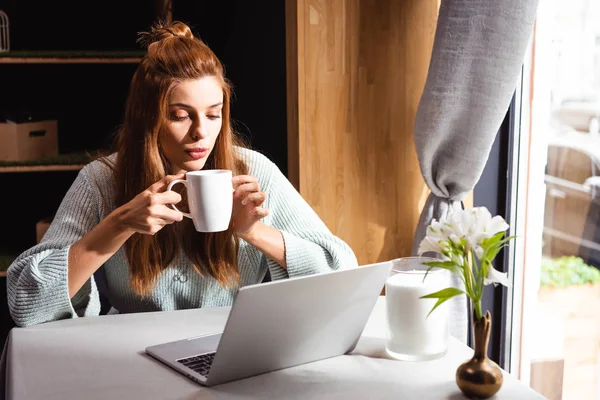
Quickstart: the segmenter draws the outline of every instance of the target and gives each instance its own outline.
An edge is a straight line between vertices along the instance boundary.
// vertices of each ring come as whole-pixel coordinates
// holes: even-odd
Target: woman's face
[[[213,75],[195,80],[189,80],[179,83],[173,90],[168,103],[168,119],[165,130],[160,133],[160,139],[161,146],[174,174],[185,171],[199,170],[203,168],[207,159],[213,150],[216,140],[221,130],[222,122],[223,92],[222,86]]]

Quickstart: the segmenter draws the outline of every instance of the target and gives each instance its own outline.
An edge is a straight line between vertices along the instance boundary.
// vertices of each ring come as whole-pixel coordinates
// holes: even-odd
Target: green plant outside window
[[[581,258],[573,256],[564,256],[553,259],[546,259],[542,261],[541,273],[540,278],[540,283],[542,287],[556,287],[558,288],[571,286],[600,283],[600,270],[586,264]]]

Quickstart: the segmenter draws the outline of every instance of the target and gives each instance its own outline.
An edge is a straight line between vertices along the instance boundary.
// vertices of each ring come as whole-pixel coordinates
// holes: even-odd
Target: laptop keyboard
[[[203,376],[207,377],[215,355],[215,352],[213,352],[177,360],[181,364],[195,371]]]

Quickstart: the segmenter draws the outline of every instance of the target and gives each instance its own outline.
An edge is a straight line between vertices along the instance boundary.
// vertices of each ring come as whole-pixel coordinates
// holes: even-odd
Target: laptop
[[[240,288],[232,306],[223,332],[150,346],[145,349],[146,353],[182,374],[204,386],[211,386],[348,353],[354,349],[391,270],[392,263],[388,261],[354,268],[251,285]]]

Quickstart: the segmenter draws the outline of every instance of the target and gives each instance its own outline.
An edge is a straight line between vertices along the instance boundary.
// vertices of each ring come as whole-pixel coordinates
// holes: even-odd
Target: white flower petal
[[[472,235],[467,239],[471,245],[471,247],[477,249],[475,248],[480,247],[480,246],[483,240],[487,239],[490,236],[480,231],[478,232],[477,232]]]
[[[495,217],[491,219],[487,225],[486,230],[490,237],[500,232],[506,231],[509,227],[509,226],[504,219],[500,216],[495,216]]]
[[[492,219],[492,217],[488,209],[484,207],[477,207],[477,218],[475,222],[475,226],[474,233],[483,236],[487,236],[487,226]]]
[[[451,216],[455,234],[459,237],[465,237],[467,233],[466,231],[469,229],[471,217],[469,213],[464,210],[454,212]]]
[[[484,285],[495,284],[501,284],[506,287],[510,287],[510,283],[508,279],[508,273],[503,273],[490,266],[486,278],[484,278]]]
[[[487,208],[485,207],[477,207],[477,219],[481,220],[486,223],[490,221],[492,218],[491,214]]]
[[[447,235],[445,234],[444,227],[442,224],[434,219],[429,226],[426,233],[428,237],[435,241],[438,241],[447,239]]]
[[[454,233],[450,235],[449,240],[453,242],[455,244],[460,244],[460,238]]]
[[[479,245],[476,245],[474,248],[475,253],[477,257],[477,258],[481,259],[482,255],[483,257],[484,252],[483,248]]]
[[[427,252],[431,252],[442,253],[442,250],[440,245],[438,241],[433,241],[430,237],[426,236],[421,242],[419,246],[418,253],[419,255],[424,253]]]

